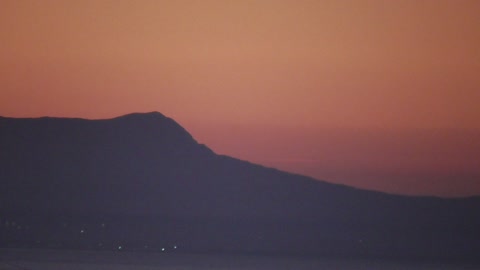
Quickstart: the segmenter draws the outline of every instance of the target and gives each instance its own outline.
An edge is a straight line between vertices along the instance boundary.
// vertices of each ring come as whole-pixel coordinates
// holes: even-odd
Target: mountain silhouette
[[[296,254],[316,254],[342,256],[387,256],[407,258],[431,258],[452,259],[475,258],[480,247],[480,234],[477,227],[480,223],[480,197],[447,199],[443,198],[403,196],[352,188],[281,171],[215,153],[206,146],[196,142],[188,132],[173,120],[157,112],[131,114],[111,119],[93,120],[70,118],[0,118],[0,245],[17,247],[100,248],[163,249],[167,246],[181,251],[254,252]]]

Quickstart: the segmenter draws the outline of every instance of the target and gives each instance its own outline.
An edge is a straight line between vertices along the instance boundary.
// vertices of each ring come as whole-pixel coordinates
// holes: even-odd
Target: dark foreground
[[[70,250],[111,250],[152,252],[172,249],[176,252],[195,254],[199,252],[245,254],[282,254],[336,258],[378,258],[411,261],[479,261],[480,239],[480,196],[468,198],[409,197],[347,187],[281,171],[215,153],[206,146],[198,143],[186,130],[173,120],[157,112],[143,114],[132,114],[112,119],[94,120],[59,118],[0,118],[0,248],[28,248]]]
[[[128,269],[136,269],[140,270],[147,269],[217,269],[315,269],[319,270],[328,269],[369,269],[373,270],[380,269],[416,269],[420,270],[429,269],[478,269],[479,265],[460,263],[451,263],[415,262],[374,259],[336,259],[291,257],[244,255],[192,254],[170,253],[136,252],[114,251],[89,251],[67,250],[21,249],[0,249],[0,270],[40,270],[45,269],[54,270],[67,269],[71,270],[82,269],[100,269],[104,270],[113,269],[119,270]]]

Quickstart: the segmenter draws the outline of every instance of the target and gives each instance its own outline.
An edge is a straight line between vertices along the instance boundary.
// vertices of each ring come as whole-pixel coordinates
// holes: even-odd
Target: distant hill
[[[59,118],[0,118],[0,246],[20,246],[135,249],[163,249],[182,251],[251,252],[348,256],[386,256],[410,258],[463,259],[476,257],[480,246],[480,197],[449,199],[430,197],[408,197],[358,189],[326,182],[261,166],[227,156],[217,155],[207,147],[196,142],[189,133],[173,120],[157,112],[131,114],[107,120],[94,120]]]

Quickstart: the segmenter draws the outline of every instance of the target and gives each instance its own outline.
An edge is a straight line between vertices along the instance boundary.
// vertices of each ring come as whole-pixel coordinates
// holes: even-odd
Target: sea
[[[389,260],[377,259],[338,259],[326,258],[253,255],[213,254],[199,254],[151,252],[113,251],[48,250],[42,249],[0,249],[0,270],[103,270],[153,270],[157,269],[178,270],[204,269],[219,270],[234,270],[238,269],[253,270],[281,270],[285,269],[294,270],[312,269],[319,270],[348,270],[352,269],[379,270],[396,270],[405,269],[420,270],[433,269],[438,270],[461,269],[480,269],[480,265],[465,263],[455,263]]]

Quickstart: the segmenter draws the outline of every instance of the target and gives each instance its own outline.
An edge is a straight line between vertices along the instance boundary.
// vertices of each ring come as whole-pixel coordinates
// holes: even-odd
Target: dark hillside
[[[95,120],[52,118],[20,119],[0,118],[0,245],[96,248],[160,249],[164,246],[179,246],[174,250],[261,252],[355,256],[433,257],[442,259],[474,258],[480,248],[480,234],[477,228],[480,223],[480,198],[446,199],[427,197],[407,197],[351,188],[280,171],[225,156],[217,155],[205,146],[197,143],[188,132],[171,119],[159,113],[129,114],[109,120]]]

